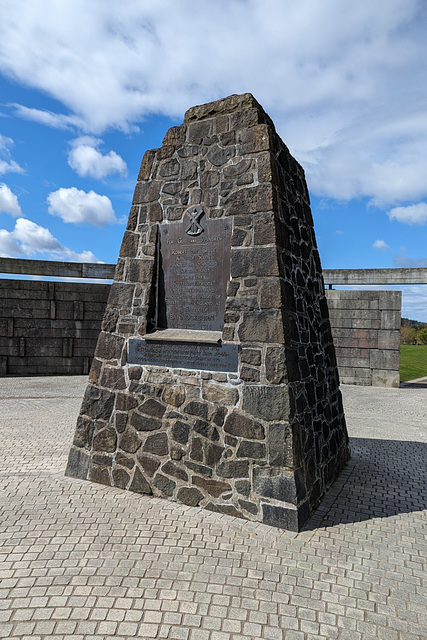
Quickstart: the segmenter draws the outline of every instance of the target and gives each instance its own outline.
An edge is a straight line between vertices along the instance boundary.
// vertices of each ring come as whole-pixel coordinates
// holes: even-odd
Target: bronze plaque
[[[161,366],[162,367],[228,372],[238,372],[238,346],[234,344],[211,344],[176,342],[168,342],[138,339],[129,339],[129,347],[128,362],[132,364]]]
[[[230,278],[231,222],[223,219],[205,219],[202,207],[195,206],[188,209],[181,223],[159,224],[160,234],[160,250],[158,316],[157,327],[162,328],[175,328],[214,331],[221,331],[223,326],[227,283]]]

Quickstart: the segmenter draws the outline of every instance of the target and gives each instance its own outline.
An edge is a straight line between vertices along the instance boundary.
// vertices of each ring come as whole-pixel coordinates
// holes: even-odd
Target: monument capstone
[[[302,527],[349,459],[348,441],[321,270],[303,170],[276,133],[272,121],[251,94],[243,94],[189,109],[182,124],[167,131],[161,149],[147,151],[143,158],[127,226],[67,466],[67,475],[150,495],[160,496],[214,511],[296,531]]]

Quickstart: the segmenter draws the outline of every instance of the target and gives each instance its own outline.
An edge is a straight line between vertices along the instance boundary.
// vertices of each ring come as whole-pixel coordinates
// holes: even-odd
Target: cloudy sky
[[[252,92],[274,120],[278,131],[306,172],[323,268],[427,267],[427,3],[423,0],[183,0],[0,0],[0,255],[28,258],[116,262],[140,162],[145,150],[160,146],[167,128],[180,123],[187,108],[234,93]],[[427,322],[427,287],[404,288],[403,315]]]

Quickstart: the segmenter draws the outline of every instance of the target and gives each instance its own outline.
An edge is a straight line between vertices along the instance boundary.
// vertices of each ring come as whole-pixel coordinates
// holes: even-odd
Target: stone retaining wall
[[[346,384],[398,387],[400,380],[400,335],[401,313],[401,291],[360,291],[328,290],[326,294],[341,383]]]
[[[4,279],[0,281],[0,376],[7,376],[87,374],[90,368],[110,288],[109,284],[95,284]]]
[[[67,283],[57,283],[41,281],[0,280],[0,376],[11,375],[46,375],[87,374],[92,360],[110,288],[109,284]],[[333,290],[326,293],[341,383],[380,386],[399,386],[400,347],[400,322],[401,292],[391,291],[351,291]]]

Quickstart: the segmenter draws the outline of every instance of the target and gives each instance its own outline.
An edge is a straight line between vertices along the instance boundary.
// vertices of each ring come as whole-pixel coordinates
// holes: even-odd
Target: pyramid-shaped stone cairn
[[[277,134],[271,120],[251,94],[243,94],[189,109],[182,124],[167,131],[162,147],[145,153],[89,378],[66,471],[67,475],[149,495],[160,496],[209,510],[296,531],[305,523],[349,459],[348,441],[326,300],[304,173]]]

